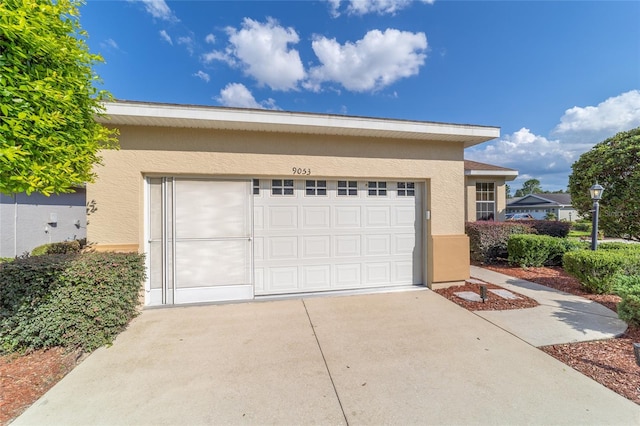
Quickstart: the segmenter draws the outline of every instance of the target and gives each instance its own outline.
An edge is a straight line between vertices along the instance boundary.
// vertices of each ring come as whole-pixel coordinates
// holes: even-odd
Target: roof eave
[[[465,176],[482,177],[495,177],[497,176],[504,177],[506,181],[511,181],[516,179],[518,175],[518,171],[497,170],[493,171],[487,170],[465,170]]]
[[[465,148],[491,140],[500,136],[500,129],[496,127],[412,121],[347,116],[229,108],[119,101],[105,103],[105,114],[96,118],[98,122],[115,126],[122,125],[195,128],[311,134],[389,138],[463,143]]]

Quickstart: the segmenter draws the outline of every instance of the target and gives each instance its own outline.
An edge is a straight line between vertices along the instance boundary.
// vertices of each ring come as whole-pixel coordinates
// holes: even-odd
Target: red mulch
[[[77,363],[81,353],[77,351],[68,352],[61,348],[54,348],[47,350],[39,350],[23,355],[6,355],[0,357],[0,425],[5,425],[20,414],[68,373]]]
[[[480,295],[480,284],[467,282],[465,285],[455,286],[434,290],[434,291],[461,306],[471,311],[490,310],[499,310],[520,309],[531,308],[539,305],[535,300],[520,294],[513,292],[520,299],[505,299],[487,291],[487,299],[483,302],[478,302],[468,301],[456,295],[457,292],[470,291]],[[501,287],[486,282],[487,289],[501,289]]]

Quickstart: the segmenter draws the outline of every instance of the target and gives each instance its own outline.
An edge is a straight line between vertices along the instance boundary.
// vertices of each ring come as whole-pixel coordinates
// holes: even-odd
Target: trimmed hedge
[[[622,300],[617,304],[617,310],[619,318],[631,325],[640,326],[640,275],[630,275],[632,276],[617,275],[614,280],[615,292],[622,297]]]
[[[0,352],[11,352],[60,346],[91,351],[112,341],[138,312],[139,294],[145,275],[144,256],[136,253],[88,253],[69,255],[53,255],[29,257],[0,265]]]
[[[527,225],[519,222],[502,222],[481,221],[477,222],[466,222],[465,231],[469,238],[470,242],[470,251],[471,259],[478,262],[491,263],[501,258],[507,258],[507,243],[510,236],[516,234],[528,234],[535,233],[534,229]]]
[[[37,247],[32,250],[31,253],[32,256],[38,256],[50,254],[66,254],[79,253],[86,245],[86,240],[85,239],[81,240],[77,240],[58,242],[45,244]]]
[[[536,233],[540,235],[546,235],[554,237],[563,238],[567,237],[570,231],[572,226],[570,222],[551,220],[527,220],[525,221],[519,221],[522,223],[531,227],[536,230]]]
[[[616,275],[631,275],[640,274],[640,247],[634,247],[630,244],[626,247],[607,249],[607,245],[603,244],[597,251],[587,250],[580,250],[568,252],[563,256],[563,265],[566,272],[575,277],[581,282],[583,288],[591,293],[608,294],[614,291]]]
[[[558,238],[545,235],[535,235],[524,234],[510,236],[507,245],[509,263],[525,267],[556,266],[562,265],[562,259],[565,252],[582,248],[586,248],[585,244],[563,238]]]

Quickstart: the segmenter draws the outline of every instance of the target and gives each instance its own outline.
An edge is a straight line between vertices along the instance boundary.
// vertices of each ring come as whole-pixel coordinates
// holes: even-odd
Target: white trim
[[[234,130],[333,135],[409,139],[429,141],[439,141],[463,143],[468,147],[500,137],[500,128],[496,127],[361,117],[262,110],[182,105],[158,104],[141,102],[120,101],[105,103],[106,116],[97,116],[96,120],[103,124],[201,128]]]

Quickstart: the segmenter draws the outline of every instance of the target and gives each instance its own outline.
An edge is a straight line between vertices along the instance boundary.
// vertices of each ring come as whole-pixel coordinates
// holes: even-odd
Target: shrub
[[[576,231],[584,232],[588,232],[591,233],[592,231],[592,226],[591,222],[574,222],[572,225],[572,229]]]
[[[571,228],[571,224],[569,222],[550,220],[529,220],[525,221],[520,221],[536,230],[536,233],[542,235],[546,235],[554,237],[563,238],[567,237]]]
[[[85,254],[39,256],[16,260],[10,263],[0,265],[0,349],[6,352],[61,346],[90,351],[105,344],[109,344],[137,313],[141,283],[144,278],[144,256],[139,254],[107,253],[87,253]]]
[[[500,258],[507,258],[507,243],[510,235],[519,234],[535,233],[535,230],[525,224],[517,222],[486,222],[467,222],[466,227],[466,233],[469,237],[470,241],[470,245],[471,259],[475,261],[489,263],[493,262]]]
[[[79,253],[86,245],[86,240],[77,240],[58,242],[45,244],[37,247],[32,250],[31,253],[32,256],[36,256],[52,254],[64,254]]]
[[[640,274],[640,251],[631,249],[627,250],[587,250],[580,250],[568,252],[563,256],[563,264],[565,271],[578,279],[581,283],[584,289],[592,293],[612,293],[614,289],[614,283],[616,274],[630,275],[636,274]]]
[[[509,263],[518,265],[522,267],[528,267],[532,266],[537,267],[547,265],[561,265],[564,253],[571,250],[576,250],[584,245],[564,238],[558,238],[545,235],[510,235],[507,246]]]
[[[616,293],[622,297],[622,299],[617,306],[617,310],[619,318],[631,325],[640,326],[640,275],[630,275],[632,276],[617,275],[614,280]]]

